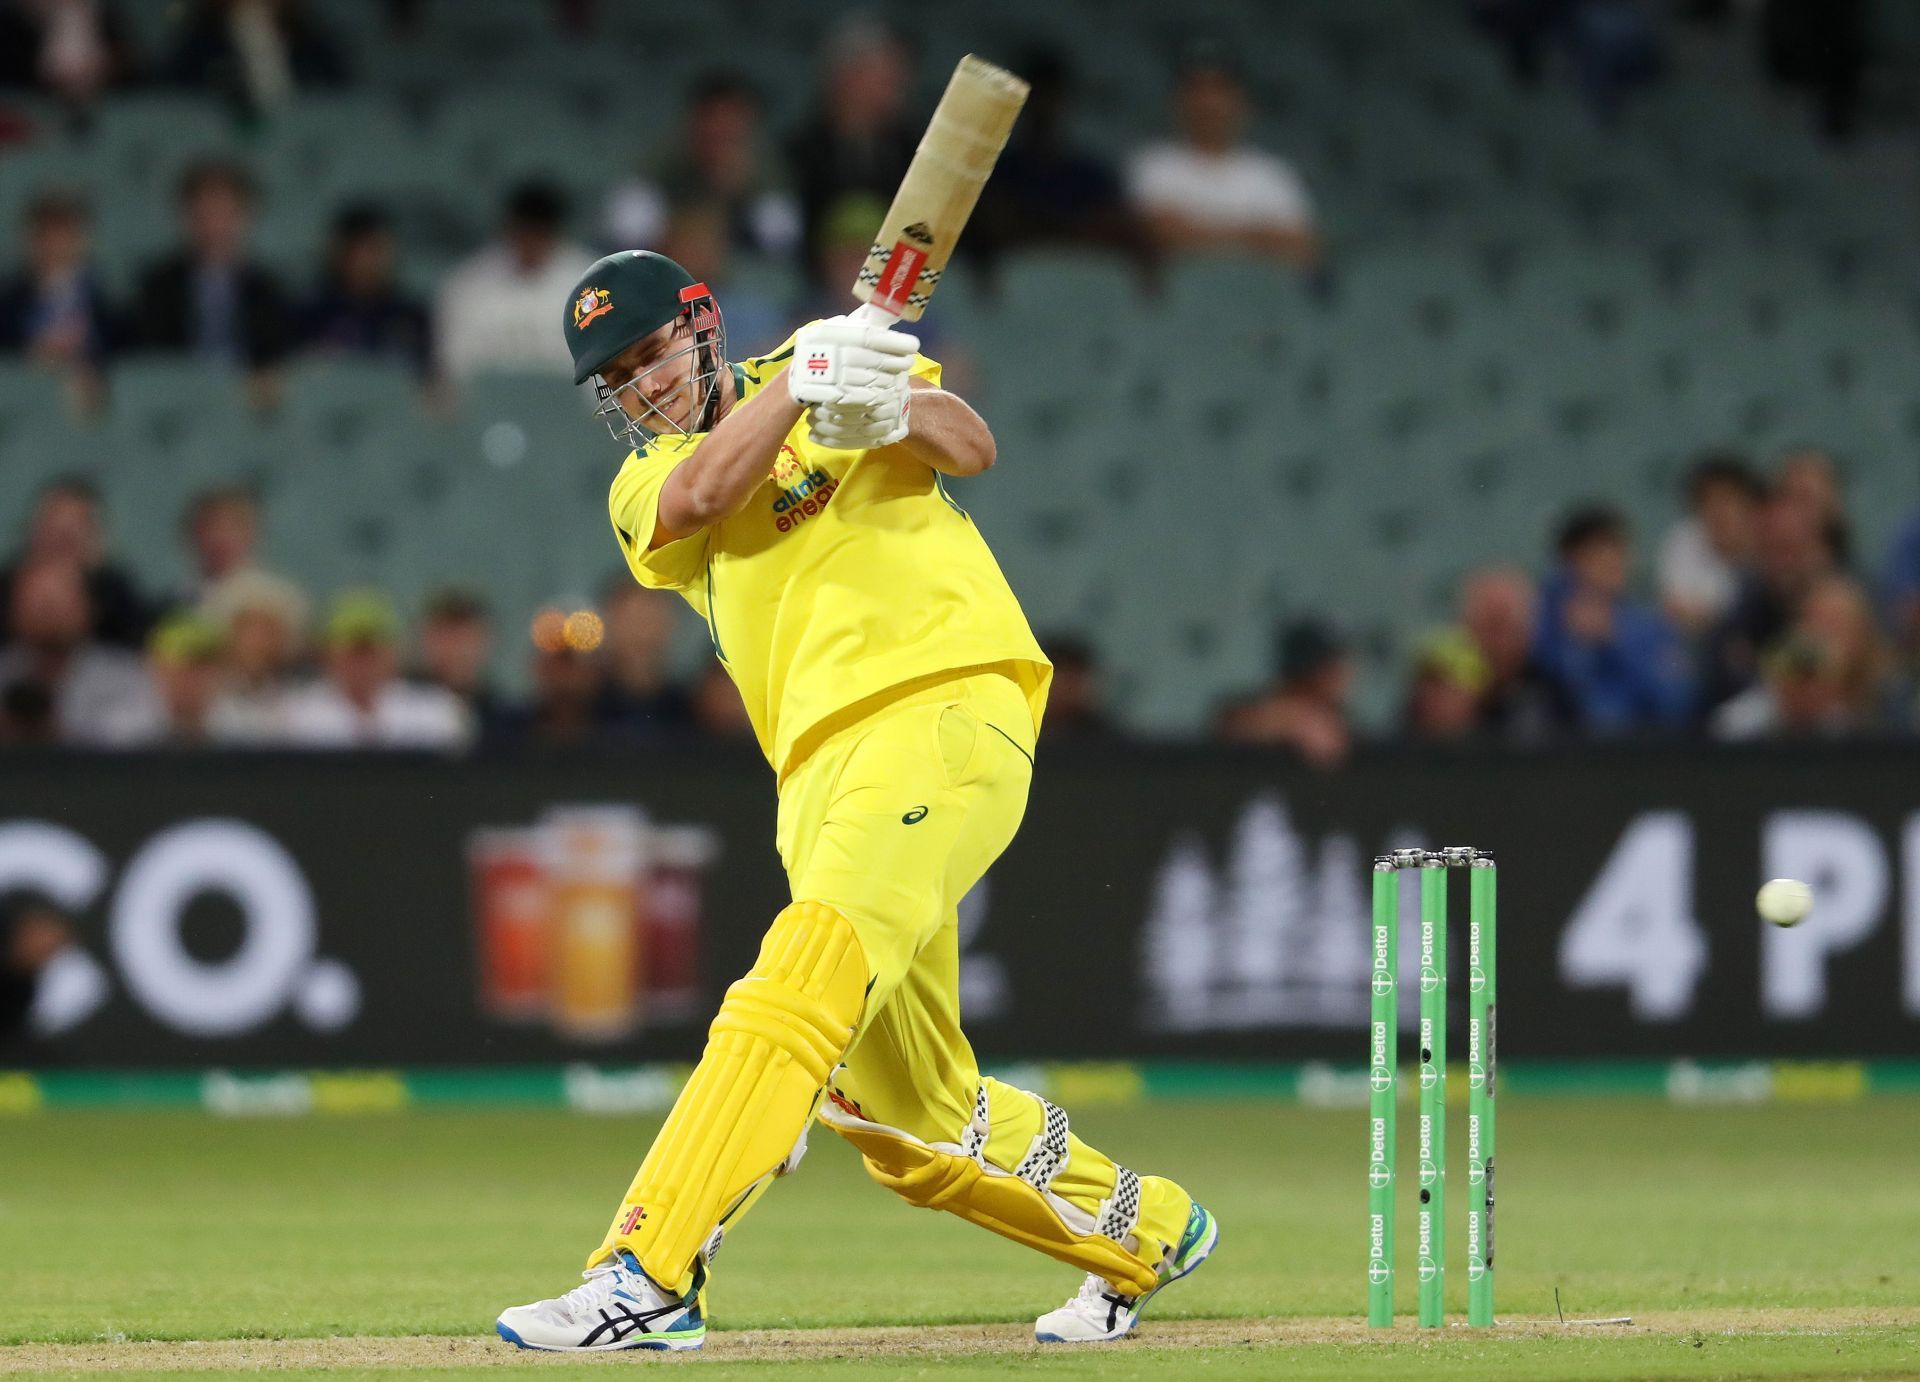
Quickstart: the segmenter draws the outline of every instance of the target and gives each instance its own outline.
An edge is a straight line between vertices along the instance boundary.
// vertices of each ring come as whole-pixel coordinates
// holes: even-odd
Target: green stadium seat
[[[59,420],[68,416],[72,400],[69,388],[62,377],[48,370],[16,360],[0,360],[0,438],[21,429]]]
[[[390,360],[361,358],[309,359],[299,360],[285,372],[281,407],[290,425],[329,449],[353,450],[362,447],[384,421],[410,418],[423,407],[419,381],[408,367]]]
[[[444,103],[430,132],[442,187],[463,188],[491,208],[513,184],[532,177],[554,182],[581,199],[575,210],[583,215],[605,195],[611,179],[628,173],[593,153],[605,143],[604,133],[587,120],[564,87],[546,89],[526,88],[454,94]]]
[[[9,551],[27,520],[37,493],[52,479],[76,474],[99,483],[103,458],[108,450],[100,427],[57,413],[45,413],[31,418],[21,417],[13,424],[0,429],[0,546]]]

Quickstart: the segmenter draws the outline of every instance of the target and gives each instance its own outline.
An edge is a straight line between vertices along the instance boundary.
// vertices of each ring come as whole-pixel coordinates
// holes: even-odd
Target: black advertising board
[[[1920,749],[1827,746],[1744,750],[1612,748],[1517,756],[1369,753],[1338,774],[1314,774],[1276,757],[1195,747],[1044,751],[1023,833],[962,910],[965,1006],[976,1047],[987,1057],[1109,1059],[1150,1056],[1360,1060],[1365,1017],[1368,860],[1385,847],[1466,843],[1494,851],[1499,862],[1502,1055],[1521,1057],[1895,1056],[1920,1051]],[[749,754],[673,753],[448,760],[410,756],[10,757],[0,763],[0,892],[37,887],[76,909],[82,935],[45,984],[32,1041],[0,1053],[0,1065],[245,1067],[682,1060],[697,1052],[707,1015],[787,895],[774,847],[772,776]],[[1753,892],[1767,876],[1804,877],[1817,893],[1809,921],[1782,931],[1755,918]]]

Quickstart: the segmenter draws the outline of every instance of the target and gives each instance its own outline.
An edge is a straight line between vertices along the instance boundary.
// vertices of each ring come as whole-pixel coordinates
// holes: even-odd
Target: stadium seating
[[[1039,625],[1089,629],[1112,664],[1125,717],[1158,730],[1198,727],[1221,695],[1263,676],[1276,617],[1323,610],[1356,636],[1382,714],[1397,694],[1392,668],[1447,608],[1460,572],[1489,558],[1538,563],[1552,517],[1583,497],[1606,497],[1630,513],[1646,546],[1673,513],[1685,458],[1706,445],[1827,445],[1842,456],[1867,552],[1911,503],[1920,419],[1920,316],[1907,247],[1916,199],[1860,161],[1835,159],[1736,62],[1702,57],[1603,130],[1566,89],[1520,90],[1454,7],[1413,0],[1186,0],[1175,15],[1147,2],[977,0],[963,15],[930,15],[920,36],[927,95],[962,42],[1013,60],[1037,41],[1069,41],[1082,77],[1076,128],[1115,157],[1163,128],[1164,54],[1210,25],[1250,53],[1259,138],[1299,165],[1326,219],[1331,257],[1323,280],[1241,260],[1180,262],[1152,287],[1118,259],[1050,249],[1012,256],[988,285],[958,263],[934,308],[943,351],[971,362],[975,393],[1000,434],[1002,467],[954,490],[985,529]],[[685,81],[713,61],[746,66],[784,127],[808,102],[792,56],[810,46],[813,20],[763,0],[741,6],[768,41],[743,49],[717,15],[694,8],[663,28],[644,6],[607,6],[607,32],[591,43],[555,35],[523,0],[469,0],[432,9],[440,47],[393,38],[375,0],[325,7],[363,81],[241,130],[214,102],[156,90],[119,98],[85,136],[60,136],[9,155],[0,215],[12,219],[39,185],[76,182],[95,196],[103,261],[116,288],[172,240],[171,183],[190,158],[221,150],[250,160],[266,193],[259,250],[298,286],[310,276],[333,207],[366,196],[398,211],[410,281],[420,288],[492,225],[503,189],[530,173],[556,177],[575,197],[579,233],[592,233],[603,191],[668,135]],[[618,457],[564,381],[477,380],[443,419],[427,414],[405,372],[332,364],[297,366],[276,414],[256,414],[231,381],[158,360],[117,368],[107,422],[80,429],[42,376],[0,370],[0,513],[14,513],[47,474],[77,470],[104,476],[121,545],[138,570],[172,581],[170,523],[192,491],[220,479],[256,479],[270,495],[269,557],[323,591],[366,579],[390,581],[410,600],[446,580],[482,586],[511,628],[547,598],[586,598],[617,559],[605,531],[604,494]],[[777,302],[800,296],[787,266],[743,263],[735,285]],[[165,6],[131,6],[152,41],[165,39]],[[1920,48],[1909,5],[1880,7]],[[522,650],[507,638],[500,670],[512,679]]]

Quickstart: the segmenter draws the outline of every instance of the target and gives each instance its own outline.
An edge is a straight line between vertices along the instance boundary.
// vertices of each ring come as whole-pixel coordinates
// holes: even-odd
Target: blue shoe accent
[[[1196,1201],[1192,1206],[1187,1227],[1173,1258],[1173,1269],[1155,1289],[1182,1278],[1198,1268],[1211,1254],[1217,1246],[1219,1234],[1217,1220]]]
[[[501,1338],[518,1348],[531,1351],[530,1346],[526,1344],[514,1330],[503,1323],[496,1322],[496,1331]]]

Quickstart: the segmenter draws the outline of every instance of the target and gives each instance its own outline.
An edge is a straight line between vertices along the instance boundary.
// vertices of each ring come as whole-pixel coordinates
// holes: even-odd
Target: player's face
[[[711,407],[724,381],[724,332],[718,311],[706,298],[616,356],[597,375],[601,401],[599,410],[617,439],[643,446],[662,433],[688,434],[711,421]]]
[[[613,360],[600,376],[628,418],[653,431],[660,431],[662,422],[686,431],[693,409],[693,377],[697,363],[690,318],[683,317],[645,337]]]

